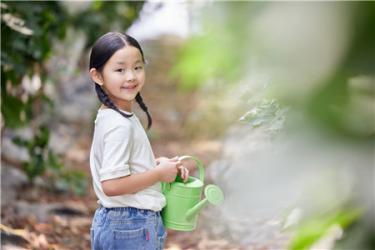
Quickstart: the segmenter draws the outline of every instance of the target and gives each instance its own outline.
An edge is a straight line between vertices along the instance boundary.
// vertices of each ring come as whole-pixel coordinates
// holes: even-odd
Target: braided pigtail
[[[102,103],[108,107],[118,112],[122,115],[127,118],[131,117],[134,115],[129,115],[123,112],[117,108],[115,104],[111,101],[107,94],[105,93],[103,89],[99,84],[95,83],[95,88],[98,97],[101,102]]]
[[[139,92],[138,93],[135,98],[137,102],[141,108],[146,114],[148,119],[148,125],[147,127],[149,130],[152,125],[152,119],[147,107],[143,101],[143,100]]]

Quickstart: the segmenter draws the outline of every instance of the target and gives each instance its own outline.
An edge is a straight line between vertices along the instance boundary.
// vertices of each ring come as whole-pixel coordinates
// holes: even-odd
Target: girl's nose
[[[132,70],[128,70],[130,71],[127,71],[126,75],[126,79],[127,81],[131,81],[135,79],[135,75],[133,71]]]

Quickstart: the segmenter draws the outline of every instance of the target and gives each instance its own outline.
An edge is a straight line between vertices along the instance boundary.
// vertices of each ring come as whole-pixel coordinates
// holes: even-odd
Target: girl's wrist
[[[159,165],[164,158],[165,160],[165,157],[159,157],[155,159],[156,165]]]
[[[171,160],[170,159],[166,157],[159,157],[155,159],[156,163],[157,166],[161,164],[163,162]]]
[[[155,176],[157,182],[160,182],[161,180],[161,175],[160,168],[155,168],[149,171],[152,171]]]

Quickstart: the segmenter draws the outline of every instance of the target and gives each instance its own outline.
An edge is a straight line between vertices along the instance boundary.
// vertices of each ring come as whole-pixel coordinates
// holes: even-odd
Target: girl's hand
[[[159,181],[169,183],[174,181],[175,180],[178,173],[179,168],[182,167],[183,167],[180,161],[178,161],[178,157],[176,160],[171,160],[167,158],[169,160],[163,159],[158,161],[157,168],[154,170],[158,171],[159,177]]]
[[[181,164],[181,163],[178,156],[176,156],[172,158],[162,157],[160,157],[156,159],[157,166],[159,166],[161,164],[170,162],[175,163],[177,163],[177,169],[179,173],[179,174],[184,181],[185,182],[188,180],[189,176],[189,170]],[[173,178],[173,180],[171,182],[175,180]],[[166,182],[168,181],[163,181]]]
[[[179,157],[177,156],[176,156],[172,158],[162,157],[160,157],[156,159],[155,158],[156,164],[157,165],[158,165],[162,162],[164,161],[168,161],[177,162]]]

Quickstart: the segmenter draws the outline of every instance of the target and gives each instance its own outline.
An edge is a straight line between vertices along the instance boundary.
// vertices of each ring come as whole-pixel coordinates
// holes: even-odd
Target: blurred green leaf
[[[81,171],[69,171],[63,173],[56,178],[54,185],[57,190],[60,191],[66,192],[71,191],[76,194],[81,196],[86,194],[87,187],[88,183],[85,174]]]
[[[324,237],[327,232],[331,228],[335,225],[339,225],[343,230],[347,227],[352,223],[359,218],[362,213],[360,209],[347,210],[349,209],[344,209],[343,211],[339,211],[335,213],[318,216],[313,217],[306,221],[297,229],[295,234],[292,239],[288,248],[290,250],[306,250],[323,237]]]
[[[268,129],[272,132],[280,131],[283,127],[287,110],[289,109],[280,107],[279,103],[274,99],[272,100],[264,100],[262,101],[249,111],[240,118],[240,121],[244,122],[254,127],[258,127],[264,125],[269,125]]]
[[[243,58],[238,50],[229,50],[227,45],[236,43],[228,36],[222,36],[214,32],[197,37],[194,37],[188,41],[184,47],[179,51],[179,61],[171,70],[170,77],[178,77],[181,82],[181,88],[185,90],[195,89],[210,79],[219,79],[228,81],[232,81],[239,77],[239,73],[243,65]]]
[[[22,119],[22,114],[25,110],[25,104],[19,99],[12,96],[5,96],[5,94],[2,98],[2,102],[3,102],[1,109],[2,109],[2,113],[4,117],[5,126],[12,128],[15,128],[23,126],[28,122],[26,119]]]

